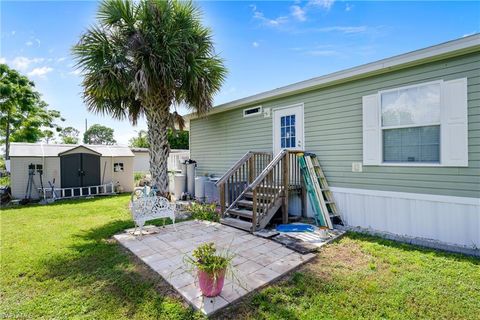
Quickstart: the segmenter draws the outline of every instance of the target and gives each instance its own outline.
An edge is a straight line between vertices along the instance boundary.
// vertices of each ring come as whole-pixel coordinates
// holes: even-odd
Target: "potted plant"
[[[228,251],[218,254],[214,243],[204,243],[195,249],[192,254],[192,257],[186,257],[186,262],[191,265],[196,269],[199,281],[199,285],[203,295],[207,297],[214,297],[220,294],[223,288],[225,275],[231,266],[233,256]]]

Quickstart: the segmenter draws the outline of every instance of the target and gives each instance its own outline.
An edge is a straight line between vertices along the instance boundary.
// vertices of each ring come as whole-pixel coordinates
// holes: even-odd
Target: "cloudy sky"
[[[480,31],[480,2],[369,2],[322,0],[307,1],[210,1],[196,2],[203,12],[204,22],[213,29],[218,53],[225,59],[229,74],[221,92],[215,99],[216,105],[288,84],[454,39]],[[114,128],[117,141],[125,145],[136,130],[147,128],[143,120],[137,127],[105,117],[88,113],[81,99],[81,79],[74,66],[70,50],[88,26],[94,24],[98,3],[91,1],[53,1],[49,2],[1,1],[0,6],[0,62],[6,63],[34,80],[45,101],[53,108],[59,110],[66,119],[65,126],[74,126],[83,132],[86,118],[89,124],[99,123]]]

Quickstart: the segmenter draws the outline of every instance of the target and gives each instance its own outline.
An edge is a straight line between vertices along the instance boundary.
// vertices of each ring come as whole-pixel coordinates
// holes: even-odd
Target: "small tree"
[[[167,137],[171,148],[174,149],[189,149],[189,131],[181,130],[183,131],[175,131],[171,129],[167,132]]]
[[[140,130],[137,135],[136,137],[132,137],[129,141],[129,145],[130,147],[141,148],[149,148],[150,146],[148,140],[148,135],[146,131],[144,130]]]
[[[59,135],[63,144],[77,144],[79,140],[79,130],[78,130],[73,127],[65,127],[59,134]]]
[[[26,77],[21,75],[15,70],[10,68],[5,64],[0,64],[0,141],[5,144],[5,155],[7,160],[9,157],[9,152],[10,142],[14,141],[21,142],[36,142],[47,136],[53,135],[53,131],[61,131],[60,126],[55,122],[58,120],[64,121],[59,112],[55,110],[48,110],[48,105],[42,100],[40,94],[34,89],[34,83]]]
[[[83,142],[86,144],[97,144],[112,145],[116,143],[114,136],[114,130],[105,126],[99,124],[95,124],[88,128],[84,135]]]
[[[189,149],[189,131],[183,131],[168,129],[167,137],[169,144],[172,149]],[[132,137],[129,141],[129,146],[139,148],[149,148],[150,146],[148,139],[148,133],[144,130],[139,130],[136,137]]]

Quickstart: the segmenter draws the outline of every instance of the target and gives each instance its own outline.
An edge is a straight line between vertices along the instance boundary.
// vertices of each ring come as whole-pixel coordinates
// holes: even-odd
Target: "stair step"
[[[244,199],[240,200],[237,203],[238,206],[249,208],[253,208],[253,201],[248,200]]]
[[[226,212],[230,215],[234,215],[246,218],[248,218],[252,219],[252,216],[253,214],[251,210],[241,209],[231,209]]]
[[[252,223],[246,221],[238,220],[240,219],[228,218],[222,218],[221,220],[220,218],[220,223],[226,225],[239,229],[244,230],[250,232],[252,227]]]

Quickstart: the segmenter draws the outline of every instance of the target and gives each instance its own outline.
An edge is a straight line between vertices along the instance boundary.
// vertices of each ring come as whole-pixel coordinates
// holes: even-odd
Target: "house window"
[[[281,148],[294,148],[295,146],[296,136],[295,123],[296,121],[294,113],[293,115],[283,116],[282,116],[280,120],[281,122],[280,128],[281,132],[280,139],[281,137]]]
[[[441,83],[437,82],[409,87],[385,91],[380,92],[381,132],[382,137],[383,159],[384,163],[440,163],[440,142]]]
[[[124,170],[124,164],[122,163],[114,163],[114,172],[123,172]]]

